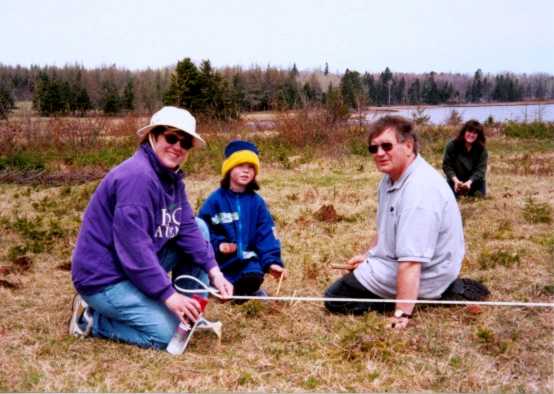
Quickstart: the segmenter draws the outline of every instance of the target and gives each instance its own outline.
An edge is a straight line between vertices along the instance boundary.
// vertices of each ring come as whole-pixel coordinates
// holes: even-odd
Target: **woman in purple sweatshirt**
[[[206,239],[208,232],[205,223],[195,218],[187,198],[180,166],[187,158],[191,148],[204,142],[196,132],[196,121],[187,111],[174,107],[164,107],[152,116],[150,124],[137,132],[142,139],[140,146],[134,155],[110,171],[98,186],[85,212],[72,260],[72,279],[78,293],[73,302],[73,312],[69,328],[70,334],[78,336],[92,335],[135,344],[144,347],[165,348],[180,321],[195,321],[200,313],[200,305],[196,300],[176,292],[168,275],[169,271],[192,275],[205,282],[209,279],[224,297],[232,296],[232,286],[223,276],[214,257],[212,247]]]

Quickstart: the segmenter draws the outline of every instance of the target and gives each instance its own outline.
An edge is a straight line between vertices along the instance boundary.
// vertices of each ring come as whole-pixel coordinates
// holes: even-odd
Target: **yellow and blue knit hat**
[[[255,168],[256,175],[257,173],[258,175],[260,167],[259,152],[255,144],[242,140],[234,140],[227,145],[224,152],[225,159],[222,164],[221,174],[224,178],[228,172],[237,165],[247,163],[252,164]]]

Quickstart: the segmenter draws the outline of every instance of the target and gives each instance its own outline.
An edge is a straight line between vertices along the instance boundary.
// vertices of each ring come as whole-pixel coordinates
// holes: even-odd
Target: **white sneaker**
[[[73,299],[72,306],[72,312],[71,317],[69,323],[69,335],[77,337],[86,337],[90,335],[92,330],[93,323],[92,310],[77,292]]]
[[[222,332],[222,323],[219,321],[212,321],[206,320],[206,319],[202,317],[198,319],[196,328],[200,330],[210,330],[214,332],[218,338],[219,339],[221,340]]]

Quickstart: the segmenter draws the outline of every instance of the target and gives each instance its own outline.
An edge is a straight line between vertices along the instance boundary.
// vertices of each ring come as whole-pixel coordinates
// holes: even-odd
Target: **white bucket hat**
[[[141,138],[151,130],[157,126],[163,126],[175,128],[189,134],[203,144],[207,144],[196,132],[196,120],[189,112],[183,109],[171,106],[165,106],[151,116],[150,124],[138,130],[137,133]]]

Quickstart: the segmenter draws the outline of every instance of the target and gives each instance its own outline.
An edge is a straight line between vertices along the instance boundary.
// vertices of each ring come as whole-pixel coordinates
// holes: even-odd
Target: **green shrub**
[[[430,125],[428,126],[421,126],[417,129],[419,140],[419,149],[424,155],[435,154],[442,154],[446,145],[452,134],[451,129],[445,126],[434,126]]]
[[[40,156],[35,153],[23,151],[20,151],[13,154],[8,155],[0,157],[0,170],[5,169],[11,169],[27,171],[30,170],[43,170],[46,166],[43,160]]]
[[[523,210],[523,215],[526,221],[533,224],[540,223],[552,223],[551,212],[552,210],[549,204],[545,203],[538,203],[533,200],[530,196],[526,201]]]
[[[498,251],[489,251],[485,250],[479,255],[478,262],[481,269],[488,269],[493,268],[499,265],[506,267],[511,267],[516,263],[520,263],[520,252],[510,252],[502,250]]]
[[[120,163],[132,155],[136,148],[133,146],[123,146],[115,145],[113,146],[106,146],[98,149],[94,149],[84,152],[67,152],[65,161],[80,167],[89,166],[98,166],[106,168],[110,168]]]
[[[17,245],[9,248],[8,253],[8,260],[13,261],[14,261],[18,258],[27,254],[28,250],[28,246],[26,245]]]
[[[504,129],[504,134],[509,137],[527,139],[537,139],[554,140],[554,123],[536,121],[529,123],[519,123],[510,121],[505,124]]]
[[[547,252],[552,256],[554,256],[554,235],[549,235],[551,236],[545,236],[545,237],[538,240],[538,243],[546,248]]]

